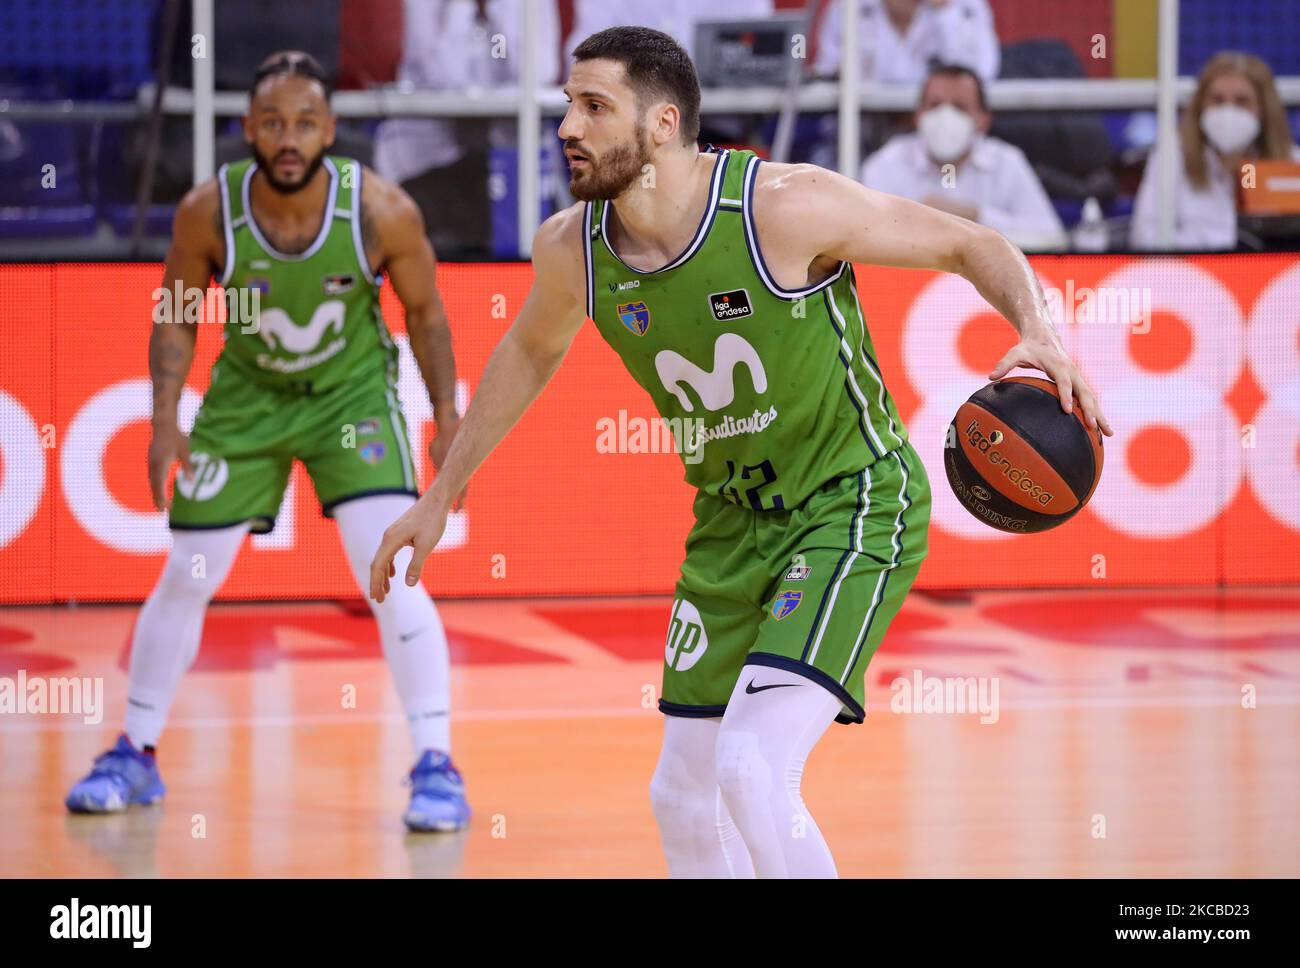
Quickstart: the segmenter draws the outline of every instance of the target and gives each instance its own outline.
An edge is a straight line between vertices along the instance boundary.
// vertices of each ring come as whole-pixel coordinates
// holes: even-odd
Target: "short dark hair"
[[[293,75],[305,77],[317,81],[323,88],[327,102],[332,94],[332,84],[322,65],[311,55],[303,51],[283,50],[268,55],[258,67],[249,89],[250,99],[255,95],[262,82],[269,77]]]
[[[968,77],[974,81],[976,87],[979,106],[982,111],[989,112],[986,91],[983,81],[977,73],[965,65],[946,63],[934,63],[930,67],[922,89],[922,96],[929,85],[931,80],[938,76],[955,78]]]
[[[601,31],[588,37],[573,52],[574,61],[605,59],[616,61],[624,66],[627,82],[636,94],[639,106],[658,99],[664,99],[676,105],[681,113],[681,132],[685,143],[692,144],[698,140],[700,125],[700,86],[693,63],[683,48],[667,33],[641,26],[618,26]]]

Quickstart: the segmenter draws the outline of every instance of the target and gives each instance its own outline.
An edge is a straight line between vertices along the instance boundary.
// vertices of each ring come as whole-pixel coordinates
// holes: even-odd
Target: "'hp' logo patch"
[[[669,668],[683,673],[693,667],[707,650],[708,640],[702,619],[696,607],[686,599],[676,599],[674,603],[665,646],[665,661]]]
[[[191,464],[194,471],[193,475],[187,475],[183,470],[176,475],[175,488],[188,500],[198,502],[205,501],[215,496],[221,491],[228,479],[228,465],[224,458],[213,457],[205,453],[191,454]]]

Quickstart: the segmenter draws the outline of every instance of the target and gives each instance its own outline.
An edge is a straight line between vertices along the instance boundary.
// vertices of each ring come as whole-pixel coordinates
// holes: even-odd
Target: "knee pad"
[[[716,748],[716,766],[717,782],[725,797],[767,798],[773,790],[773,768],[761,745],[759,736],[755,733],[742,730],[728,729],[725,725],[719,732]]]
[[[656,817],[663,820],[694,812],[712,800],[713,791],[693,780],[685,768],[685,764],[673,756],[662,756],[649,784],[650,801]]]

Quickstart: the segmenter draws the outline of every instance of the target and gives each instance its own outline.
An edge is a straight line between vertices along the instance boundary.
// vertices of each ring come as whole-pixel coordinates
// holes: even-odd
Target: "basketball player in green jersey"
[[[926,206],[878,193],[817,166],[761,163],[750,151],[698,151],[699,88],[691,61],[671,37],[644,27],[618,27],[593,35],[577,47],[566,91],[571,104],[561,127],[576,205],[546,221],[535,238],[533,291],[487,365],[444,469],[424,496],[387,530],[371,569],[371,594],[380,601],[389,593],[397,550],[414,547],[404,580],[411,584],[443,531],[451,500],[551,377],[588,316],[679,434],[688,482],[697,488],[695,516],[668,621],[663,688],[664,742],[649,791],[671,875],[834,876],[834,862],[800,795],[800,775],[810,750],[832,721],[862,722],[864,671],[925,557],[930,498],[927,478],[883,381],[855,290],[853,262],[945,270],[964,275],[1019,332],[1020,342],[997,364],[993,379],[1020,365],[1044,370],[1059,384],[1067,411],[1078,401],[1089,425],[1110,432],[1094,396],[1063,350],[1033,273],[1020,252],[997,232]]]
[[[174,543],[158,583],[139,615],[133,638],[124,736],[69,793],[66,806],[77,812],[113,812],[160,799],[164,791],[154,754],[176,688],[197,654],[206,605],[228,575],[246,534],[271,531],[295,459],[305,464],[325,516],[335,518],[349,563],[363,589],[383,528],[418,496],[415,466],[396,389],[398,354],[379,311],[379,290],[385,274],[403,303],[411,346],[432,400],[438,432],[429,454],[439,466],[458,427],[451,337],[435,281],[436,264],[418,209],[407,195],[354,160],[327,154],[336,134],[326,76],[314,59],[297,51],[269,56],[255,76],[244,131],[253,158],[223,167],[215,179],[195,188],[180,204],[160,295],[174,304],[156,316],[149,349],[154,403],[148,472],[155,504],[169,510]],[[418,585],[374,609],[383,647],[407,716],[416,756],[407,826],[417,830],[457,830],[470,818],[461,779],[450,759],[447,644],[442,623],[427,593]],[[227,314],[224,345],[189,438],[178,429],[177,410],[199,329],[174,296],[202,295],[212,277],[259,312]],[[177,461],[183,465],[169,502],[166,477]],[[311,569],[302,556],[286,560],[284,568]]]

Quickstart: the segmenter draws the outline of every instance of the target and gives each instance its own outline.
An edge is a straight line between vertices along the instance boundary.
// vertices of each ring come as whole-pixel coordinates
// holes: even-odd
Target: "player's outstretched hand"
[[[430,498],[434,491],[429,491],[393,523],[384,533],[370,567],[370,595],[376,602],[383,602],[390,588],[390,579],[395,576],[394,558],[402,548],[410,546],[414,549],[405,574],[406,584],[414,586],[418,581],[422,565],[439,541],[445,528],[448,511],[447,506]]]
[[[169,510],[171,503],[167,488],[167,480],[173,466],[178,460],[182,466],[182,473],[192,476],[194,471],[190,461],[189,440],[174,423],[154,423],[148,453],[148,475],[153,502],[157,510]]]
[[[1025,337],[1009,350],[989,374],[989,380],[1000,380],[1015,367],[1026,367],[1041,370],[1056,383],[1063,411],[1070,413],[1073,409],[1073,402],[1077,398],[1081,406],[1087,426],[1093,429],[1100,427],[1105,436],[1113,436],[1113,432],[1099,405],[1097,398],[1061,345],[1057,337]]]

